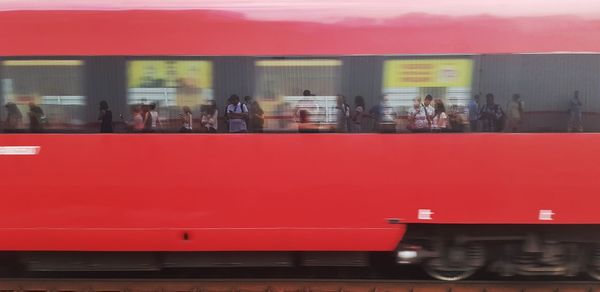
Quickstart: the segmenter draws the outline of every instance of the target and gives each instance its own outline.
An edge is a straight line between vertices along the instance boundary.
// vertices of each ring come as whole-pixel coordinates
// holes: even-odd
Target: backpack
[[[248,107],[245,103],[241,103],[240,106],[241,112],[244,113],[248,113]]]
[[[248,113],[248,109],[246,105],[244,103],[240,103],[239,105],[240,111],[239,113]],[[227,105],[224,115],[226,122],[229,122],[229,117],[227,107],[228,109],[229,105]],[[238,105],[235,105],[233,112],[233,113],[237,113]],[[249,117],[245,117],[241,119],[245,121],[246,122],[248,122]]]

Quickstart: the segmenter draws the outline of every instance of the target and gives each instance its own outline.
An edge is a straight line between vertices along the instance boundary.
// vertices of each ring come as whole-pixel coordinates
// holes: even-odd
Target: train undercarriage
[[[575,277],[585,274],[596,280],[600,280],[600,226],[590,225],[459,225],[416,224],[408,226],[406,235],[395,252],[287,252],[283,251],[271,252],[48,252],[1,252],[0,259],[4,268],[18,268],[24,271],[43,272],[87,271],[158,271],[172,269],[254,268],[315,269],[331,267],[344,267],[370,269],[382,269],[381,258],[391,266],[404,265],[418,265],[430,276],[436,279],[446,281],[464,280],[481,271],[504,277],[519,276],[536,276]]]
[[[600,227],[592,225],[474,225],[411,225],[397,252],[397,263],[402,264],[419,264],[431,276],[437,279],[448,281],[463,280],[484,269],[502,276],[552,276],[573,277],[585,273],[596,280],[600,280]]]

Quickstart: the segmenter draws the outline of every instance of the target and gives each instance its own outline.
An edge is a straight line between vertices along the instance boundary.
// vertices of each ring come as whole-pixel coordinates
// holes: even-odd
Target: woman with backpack
[[[247,126],[246,121],[249,115],[247,106],[241,102],[239,96],[234,94],[230,98],[230,103],[226,109],[226,114],[229,121],[229,133],[247,133]]]

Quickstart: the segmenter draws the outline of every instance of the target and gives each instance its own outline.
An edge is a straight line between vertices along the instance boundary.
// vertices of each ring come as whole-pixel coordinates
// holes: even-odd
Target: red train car
[[[239,2],[193,4],[185,2],[176,7],[110,7],[100,2],[87,8],[75,3],[45,4],[32,11],[26,6],[8,6],[0,14],[2,101],[1,115],[5,132],[0,135],[0,163],[1,191],[0,249],[31,270],[105,270],[219,266],[308,266],[369,265],[369,253],[382,252],[400,263],[420,263],[431,276],[446,280],[462,279],[485,267],[504,275],[576,275],[583,272],[600,279],[600,219],[596,205],[599,137],[600,91],[596,83],[600,70],[600,23],[591,11],[598,4],[583,0],[563,7],[540,7],[536,1],[526,1],[499,14],[495,4],[469,4],[458,11],[450,1],[427,6],[387,3],[336,3],[270,2],[263,5]],[[136,123],[138,106],[158,105],[162,127],[149,133],[97,133],[97,103],[109,102],[116,132]],[[235,126],[222,113],[229,110],[226,97],[232,94],[249,95],[262,104],[259,133],[223,133]],[[452,127],[434,128],[425,108],[427,134],[399,134],[415,130],[415,114],[427,94],[436,99],[431,118],[439,122],[443,112]],[[310,99],[319,110],[313,117],[313,134],[303,133],[296,115],[303,99]],[[497,103],[504,128],[491,127],[483,109]],[[180,107],[187,107],[193,116],[188,129],[195,133],[175,134],[181,123]],[[217,107],[214,133],[206,132],[206,103]],[[340,94],[365,96],[348,112]],[[474,104],[473,95],[493,93],[492,99]],[[117,123],[117,113],[123,114],[124,123]],[[306,88],[317,94],[301,96]],[[257,108],[249,101],[250,115]]]

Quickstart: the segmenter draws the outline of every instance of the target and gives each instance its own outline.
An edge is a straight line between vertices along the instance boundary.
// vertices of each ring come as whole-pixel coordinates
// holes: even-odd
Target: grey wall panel
[[[236,94],[242,98],[246,95],[252,96],[254,93],[255,80],[254,75],[254,58],[250,57],[217,57],[213,59],[214,63],[214,77],[213,82],[215,97],[221,116],[222,114],[222,109],[225,107],[227,98],[232,94]]]
[[[223,117],[228,97],[233,94],[237,94],[241,98],[247,95],[252,96],[254,92],[254,58],[250,57],[216,57],[211,59],[214,67],[213,78],[214,97],[219,111],[219,123],[218,127],[220,132],[226,131],[225,121]]]
[[[99,103],[102,99],[107,101],[113,113],[113,121],[119,121],[119,114],[130,115],[127,107],[126,68],[125,57],[94,57],[85,60],[85,89],[87,100],[87,122],[92,123],[97,122]]]
[[[525,96],[531,96],[533,109],[545,111],[564,111],[568,106],[568,100],[572,97],[573,91],[580,90],[580,97],[584,103],[585,111],[591,111],[596,112],[600,111],[600,105],[598,102],[598,96],[600,96],[600,81],[599,83],[600,56],[594,55],[529,55],[523,57],[524,60],[519,77],[521,90]]]
[[[600,113],[600,56],[596,55],[490,55],[482,56],[479,87],[478,91],[484,94],[489,92],[495,95],[497,103],[506,108],[510,97],[515,93],[520,94],[524,102],[526,113],[523,130],[530,131],[565,131],[568,115],[569,101],[575,90],[579,90],[584,107],[584,130],[599,130],[596,114]]]
[[[384,58],[377,56],[353,56],[351,57],[343,57],[342,84],[342,92],[347,98],[347,102],[354,108],[354,98],[357,94],[363,96],[365,100],[367,110],[375,105],[379,102],[382,91],[383,62]]]
[[[478,74],[479,79],[477,92],[482,95],[482,101],[485,101],[485,95],[489,93],[493,94],[497,103],[505,107],[511,94],[521,92],[522,88],[519,86],[519,82],[521,67],[522,55],[492,55],[490,56],[482,56]]]

